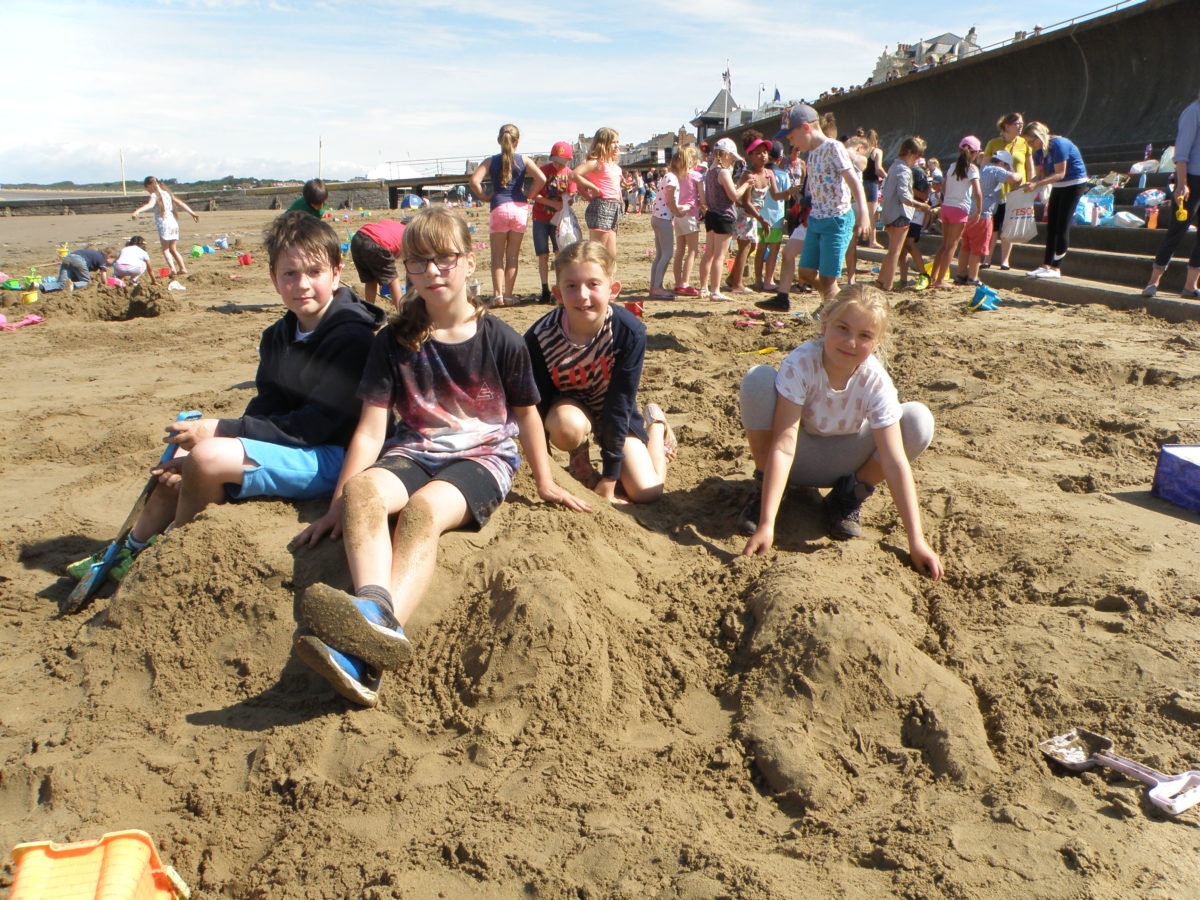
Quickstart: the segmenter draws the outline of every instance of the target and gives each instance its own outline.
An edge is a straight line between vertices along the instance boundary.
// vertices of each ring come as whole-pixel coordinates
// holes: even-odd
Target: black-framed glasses
[[[405,258],[404,265],[407,273],[411,275],[419,275],[427,272],[431,262],[443,276],[456,266],[463,254],[458,253],[442,254],[432,257]]]

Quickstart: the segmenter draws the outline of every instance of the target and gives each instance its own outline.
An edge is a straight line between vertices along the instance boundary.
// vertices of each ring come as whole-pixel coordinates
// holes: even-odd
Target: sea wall
[[[1023,111],[1027,121],[1044,121],[1054,133],[1072,138],[1090,161],[1123,162],[1141,158],[1144,144],[1153,143],[1157,151],[1174,142],[1178,114],[1200,92],[1200,0],[1148,0],[1142,3],[972,57],[861,90],[816,101],[816,108],[836,115],[839,134],[848,134],[859,126],[878,131],[885,158],[891,160],[904,138],[917,133],[927,141],[930,155],[952,159],[962,135],[975,133],[985,143],[996,134],[995,121],[1006,112]],[[778,130],[778,119],[771,118],[728,131],[736,139],[751,127],[769,135]]]
[[[1200,92],[1200,4],[1195,0],[1149,0],[1140,4],[918,74],[817,103],[818,109],[836,114],[840,134],[860,126],[877,130],[888,159],[907,135],[921,134],[932,152],[946,160],[964,134],[975,133],[985,142],[996,135],[995,123],[1001,114],[1016,110],[1024,113],[1027,121],[1044,121],[1053,132],[1069,137],[1082,148],[1100,152],[1115,146],[1153,142],[1156,147],[1174,142],[1177,115]]]

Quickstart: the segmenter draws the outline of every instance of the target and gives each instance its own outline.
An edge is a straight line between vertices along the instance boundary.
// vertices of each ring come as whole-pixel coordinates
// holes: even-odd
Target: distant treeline
[[[161,178],[160,182],[176,190],[188,192],[211,191],[238,188],[270,187],[279,185],[300,184],[292,179],[274,179],[240,178],[230,175],[220,179],[181,182],[173,178]],[[116,192],[122,190],[120,181],[101,183],[77,184],[71,181],[61,181],[49,184],[18,183],[4,182],[4,186],[12,189]],[[131,189],[140,188],[141,180],[127,181],[126,188]]]

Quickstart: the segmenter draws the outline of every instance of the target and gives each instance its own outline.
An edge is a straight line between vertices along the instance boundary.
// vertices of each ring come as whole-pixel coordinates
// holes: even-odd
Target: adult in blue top
[[[1200,94],[1195,101],[1186,107],[1179,117],[1175,145],[1175,181],[1172,210],[1167,231],[1158,248],[1149,282],[1142,292],[1145,297],[1153,296],[1176,248],[1189,226],[1195,225],[1200,232]],[[1198,235],[1190,256],[1181,299],[1200,299],[1198,284],[1200,280],[1200,235]],[[1185,213],[1182,219],[1177,214],[1180,209]]]
[[[1043,266],[1027,274],[1039,278],[1061,278],[1060,265],[1068,250],[1068,235],[1079,199],[1089,188],[1085,163],[1076,145],[1064,137],[1051,135],[1047,126],[1037,121],[1027,123],[1022,134],[1032,151],[1036,178],[1028,184],[1033,191],[1053,184],[1048,204],[1046,245]]]
[[[504,124],[496,137],[502,152],[481,162],[468,180],[470,189],[479,200],[490,202],[489,232],[493,293],[492,306],[507,306],[516,303],[514,293],[521,243],[527,227],[529,208],[527,197],[539,194],[546,183],[546,176],[533,160],[516,152],[520,136],[519,130],[514,124]],[[528,175],[533,187],[527,196],[525,190],[525,180]],[[490,191],[485,191],[482,184],[486,175],[490,178]]]

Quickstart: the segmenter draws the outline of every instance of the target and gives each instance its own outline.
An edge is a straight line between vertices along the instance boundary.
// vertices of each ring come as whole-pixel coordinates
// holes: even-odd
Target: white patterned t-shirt
[[[852,168],[852,162],[844,145],[837,140],[827,139],[808,153],[807,190],[812,200],[810,218],[824,219],[842,216],[852,208],[851,192],[841,173]]]
[[[824,340],[816,339],[801,344],[787,356],[780,367],[776,383],[776,393],[801,407],[804,431],[815,436],[856,435],[865,421],[874,430],[885,428],[899,421],[902,413],[896,389],[889,375],[875,356],[871,355],[853,374],[844,389],[836,390],[831,387],[822,362]]]

